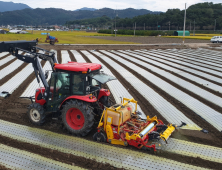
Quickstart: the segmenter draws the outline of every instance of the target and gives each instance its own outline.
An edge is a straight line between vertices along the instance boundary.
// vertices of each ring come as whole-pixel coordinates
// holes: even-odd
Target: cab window
[[[73,75],[72,88],[72,93],[74,94],[83,95],[84,93],[84,85],[85,75],[77,74],[78,75]]]

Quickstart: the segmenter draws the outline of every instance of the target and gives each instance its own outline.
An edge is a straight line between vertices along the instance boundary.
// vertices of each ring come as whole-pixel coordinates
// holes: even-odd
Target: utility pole
[[[113,33],[113,22],[112,20],[111,32],[112,35]]]
[[[116,27],[116,16],[118,16],[118,13],[117,15],[116,10],[114,10],[115,16],[115,38],[116,36],[116,30],[117,32]]]
[[[194,21],[194,25],[193,36],[195,36],[195,19]]]
[[[157,31],[158,29],[158,21],[157,23]]]
[[[184,23],[183,36],[183,43],[184,45],[185,34],[185,30],[186,16],[186,2],[185,5],[185,10],[184,19]]]
[[[191,20],[190,22],[190,33],[191,31]]]
[[[215,21],[214,31],[215,33],[216,27],[216,18]]]
[[[115,17],[115,38],[116,36],[116,15]]]
[[[135,35],[136,25],[136,21],[135,23],[134,32],[134,37]]]
[[[144,24],[144,31],[145,29],[145,22]]]

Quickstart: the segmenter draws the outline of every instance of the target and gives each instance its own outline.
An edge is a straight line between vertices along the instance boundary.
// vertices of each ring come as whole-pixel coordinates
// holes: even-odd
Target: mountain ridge
[[[84,7],[79,9],[73,10],[75,11],[86,10],[91,11],[95,11],[99,9],[92,8]]]
[[[25,9],[28,8],[32,8],[27,5],[22,3],[18,3],[8,2],[0,1],[0,12],[12,11]]]
[[[27,8],[22,10],[12,11],[0,12],[0,23],[4,25],[12,24],[17,25],[52,25],[57,24],[62,25],[66,23],[66,21],[75,20],[94,18],[105,16],[112,18],[114,18],[118,15],[119,18],[132,18],[139,15],[150,14],[158,14],[161,12],[153,12],[149,10],[143,9],[137,9],[129,8],[122,10],[116,10],[109,8],[105,8],[99,9],[95,11],[79,10],[81,11],[68,11],[63,9],[53,8],[44,8],[46,9],[41,8],[31,9]]]

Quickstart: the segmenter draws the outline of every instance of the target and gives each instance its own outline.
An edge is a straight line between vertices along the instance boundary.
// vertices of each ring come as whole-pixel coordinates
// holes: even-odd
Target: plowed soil
[[[150,37],[143,36],[145,37],[140,36],[136,37],[124,36],[111,37],[113,36],[99,36],[95,37],[92,37],[98,39],[102,39],[118,41],[132,42],[136,43],[147,44],[165,44],[174,43],[178,43],[182,44],[183,43],[183,39],[179,38],[172,38],[164,37],[148,36]],[[185,43],[210,43],[210,40],[206,40],[190,39],[185,39]]]
[[[70,135],[67,131],[63,126],[60,120],[52,119],[51,115],[48,116],[46,122],[43,126],[35,126],[29,122],[26,112],[26,108],[31,102],[26,99],[19,99],[19,97],[32,80],[35,78],[35,74],[31,74],[28,79],[19,86],[13,94],[6,99],[0,98],[0,119],[8,121],[15,123],[43,129],[66,135]],[[194,112],[178,101],[170,96],[150,82],[145,79],[140,75],[131,69],[116,60],[117,63],[120,64],[136,76],[142,81],[155,90],[197,124],[203,127],[209,131],[209,134],[205,134],[201,132],[186,130],[180,130],[175,132],[172,137],[190,141],[198,143],[220,147],[222,148],[222,135],[214,127],[204,120],[197,116]],[[0,143],[20,149],[24,150],[41,155],[45,157],[69,164],[89,169],[111,169],[119,169],[108,164],[99,163],[94,160],[87,159],[85,158],[67,154],[53,150],[51,150],[27,143],[17,141],[0,135]],[[147,102],[145,98],[134,88],[125,81],[118,72],[111,67],[104,61],[97,57],[103,64],[109,68],[112,72],[129,91],[132,96],[139,102],[139,104],[144,111],[146,115],[155,116],[156,114],[158,118],[163,120],[166,124],[168,123],[158,112],[151,104]],[[221,169],[222,164],[209,161],[199,158],[195,158],[161,151],[157,153],[157,156],[166,158],[185,163],[201,167],[209,168],[214,169]],[[53,46],[53,49],[57,49],[58,61],[61,62],[61,50],[66,49],[80,49],[84,50],[89,49],[112,49],[120,48],[115,46],[103,47],[102,46],[83,48],[71,46]],[[96,124],[93,131],[87,136],[83,138],[92,141],[92,136],[94,133],[96,128]],[[128,149],[145,152],[129,146]],[[84,58],[85,58],[87,62],[90,62],[88,58],[79,51]],[[73,61],[76,61],[73,55],[69,52],[70,56]],[[52,49],[52,46],[46,46],[42,48]],[[148,49],[151,48],[160,48],[160,46],[155,47],[144,47]],[[132,45],[132,49],[141,49],[141,47],[133,47]],[[162,46],[163,49],[170,48],[169,46]],[[183,46],[176,46],[179,48],[188,48]],[[122,147],[116,145],[113,147]],[[128,45],[126,48],[131,49]],[[6,79],[10,79],[11,75]],[[175,45],[170,47],[175,48]],[[162,40],[158,43],[162,43]],[[159,76],[164,79],[165,78],[158,75]],[[148,152],[147,154],[153,154]],[[147,71],[152,71],[147,69]],[[136,41],[134,38],[134,42]],[[182,91],[185,89],[181,89]],[[172,82],[169,83],[173,84]]]

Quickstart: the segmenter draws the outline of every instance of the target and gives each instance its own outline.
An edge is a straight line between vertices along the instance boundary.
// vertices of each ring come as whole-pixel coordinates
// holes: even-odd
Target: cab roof
[[[61,64],[55,64],[54,68],[56,69],[69,71],[78,72],[88,71],[90,69],[92,71],[98,70],[102,68],[103,67],[99,64],[93,63],[85,63],[71,62],[67,62],[69,63]]]

